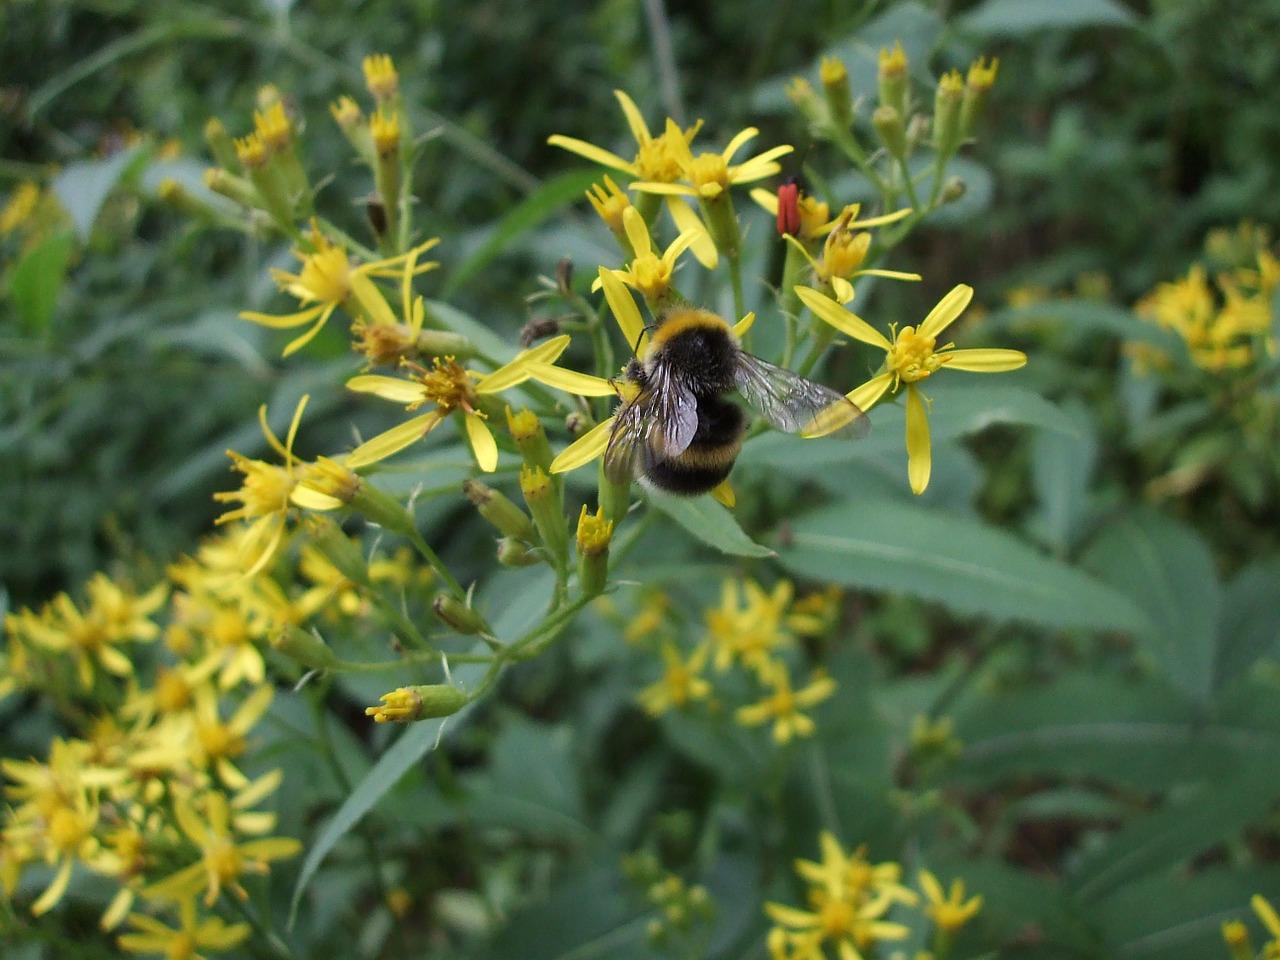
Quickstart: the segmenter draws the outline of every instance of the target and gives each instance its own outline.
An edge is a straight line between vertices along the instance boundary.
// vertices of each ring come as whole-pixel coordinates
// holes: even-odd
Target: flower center
[[[713,153],[703,153],[693,160],[686,172],[691,184],[702,196],[715,197],[729,187],[730,183],[728,166],[723,156]]]
[[[641,144],[634,160],[640,180],[669,183],[678,179],[681,172],[677,155],[672,149],[666,132],[663,135]]]
[[[330,304],[342,303],[352,292],[350,279],[352,271],[345,249],[335,246],[326,246],[320,250],[305,257],[299,276],[299,286],[307,299]]]
[[[212,758],[237,756],[245,751],[247,745],[244,738],[234,733],[227,725],[220,722],[215,722],[210,724],[199,724],[197,730],[198,738],[205,752]]]
[[[71,808],[63,806],[58,808],[53,814],[48,825],[48,836],[51,846],[58,851],[70,852],[76,850],[90,834],[92,825],[88,817],[80,814]]]
[[[197,944],[194,935],[185,931],[174,933],[171,940],[165,948],[165,954],[166,960],[192,960],[196,955]]]
[[[210,872],[214,874],[225,884],[236,879],[244,870],[243,856],[228,837],[219,837],[211,840],[205,850],[205,862]]]
[[[436,357],[432,370],[419,367],[415,378],[423,388],[424,398],[409,408],[414,409],[422,403],[431,402],[437,405],[442,416],[455,409],[462,409],[467,412],[473,412],[475,394],[470,376],[452,357],[440,358]]]
[[[848,278],[862,265],[870,245],[871,235],[866,232],[853,232],[838,228],[829,235],[824,248],[823,271],[827,280],[837,277]]]
[[[637,256],[630,266],[630,272],[636,288],[648,301],[660,297],[670,289],[671,265],[651,252]]]
[[[231,492],[231,496],[242,501],[243,507],[236,515],[253,518],[283,512],[289,508],[289,497],[297,483],[296,478],[285,468],[236,455],[235,467],[245,474],[240,490]]]
[[[919,335],[913,326],[905,326],[897,335],[887,358],[888,368],[901,380],[910,383],[925,379],[942,366],[946,358],[933,352],[937,338]]]
[[[820,923],[824,938],[834,940],[846,936],[854,925],[855,917],[854,911],[851,905],[838,898],[829,898],[822,904],[819,914]]]

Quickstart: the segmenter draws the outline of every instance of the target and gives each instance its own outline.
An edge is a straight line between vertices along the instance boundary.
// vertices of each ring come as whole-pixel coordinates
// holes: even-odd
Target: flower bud
[[[216,162],[225,170],[229,171],[234,169],[238,164],[235,148],[232,139],[222,122],[217,117],[212,117],[206,123],[204,129],[205,140]]]
[[[409,722],[452,715],[466,705],[469,699],[465,693],[449,685],[438,684],[403,687],[382,696],[380,706],[366,708],[366,715],[372,716],[375,722]]]
[[[891,48],[880,48],[878,64],[878,80],[879,102],[881,106],[889,106],[896,110],[900,117],[906,117],[909,109],[909,62],[900,40]]]
[[[499,563],[509,567],[521,567],[534,565],[543,561],[540,551],[534,550],[524,541],[512,538],[503,538],[498,541],[496,556]]]
[[[308,514],[304,521],[308,539],[344,578],[354,584],[367,585],[369,581],[368,565],[358,544],[348,537],[332,519],[322,515]]]
[[[536,415],[527,409],[514,411],[509,407],[505,410],[509,433],[526,464],[548,471],[554,455],[544,430]]]
[[[535,538],[536,534],[533,522],[527,514],[505,495],[474,479],[469,479],[462,484],[463,491],[476,507],[482,516],[506,537],[531,543]]]
[[[967,186],[965,181],[959,177],[953,176],[947,180],[942,189],[940,196],[941,202],[944,204],[955,202],[963,197],[967,191]]]
[[[607,582],[608,552],[614,526],[613,521],[606,518],[602,507],[593,517],[584,504],[581,511],[576,534],[576,543],[579,556],[579,581],[583,595],[596,596],[602,592]]]
[[[204,183],[207,188],[214,192],[227,197],[246,209],[258,209],[262,202],[255,188],[247,181],[221,168],[207,168],[204,174]]]
[[[968,71],[960,113],[959,123],[962,137],[972,136],[974,128],[981,116],[989,91],[995,80],[999,63],[998,57],[993,59],[988,67],[984,58],[980,58],[973,63]]]
[[[335,667],[340,661],[318,634],[303,629],[295,625],[287,625],[271,632],[269,639],[272,648],[291,658],[304,666],[314,669],[329,669]]]
[[[819,72],[832,123],[842,129],[848,129],[853,123],[851,94],[847,69],[839,58],[823,56]]]
[[[903,160],[907,155],[907,141],[905,127],[901,116],[893,106],[881,105],[872,114],[872,123],[882,143],[894,159]]]
[[[521,468],[519,479],[521,489],[543,544],[555,557],[563,559],[567,557],[568,539],[567,524],[554,483],[541,467],[526,465]]]
[[[445,624],[460,634],[469,635],[488,631],[485,619],[466,602],[449,593],[441,592],[434,599],[432,605],[433,613]]]
[[[940,79],[936,93],[933,123],[933,148],[944,161],[954,155],[962,139],[962,132],[960,126],[960,111],[964,88],[964,82],[959,72],[953,69]]]
[[[817,131],[823,130],[829,126],[830,120],[826,106],[805,78],[796,76],[785,87],[786,95],[795,105],[810,127]]]

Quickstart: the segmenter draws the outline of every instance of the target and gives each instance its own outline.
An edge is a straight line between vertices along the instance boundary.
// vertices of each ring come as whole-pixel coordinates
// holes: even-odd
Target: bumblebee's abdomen
[[[728,477],[740,450],[747,424],[746,416],[739,406],[713,395],[698,397],[698,427],[687,449],[676,457],[657,459],[648,465],[644,475],[655,486],[667,492],[682,495],[695,495],[710,491]]]

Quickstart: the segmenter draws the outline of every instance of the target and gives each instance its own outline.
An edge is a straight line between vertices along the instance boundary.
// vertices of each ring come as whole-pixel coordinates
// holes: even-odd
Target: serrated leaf
[[[1016,36],[1044,29],[1072,29],[1101,26],[1135,26],[1139,21],[1130,10],[1114,0],[986,0],[973,11],[959,19],[959,27],[966,31],[991,36]]]
[[[100,210],[108,195],[131,165],[142,156],[140,147],[133,147],[100,160],[76,161],[65,166],[54,179],[51,186],[63,207],[67,210],[82,242],[87,239]]]
[[[386,751],[355,787],[334,815],[325,823],[308,850],[293,891],[290,904],[290,925],[294,921],[302,896],[320,864],[332,850],[405,774],[439,743],[445,724],[457,724],[473,705],[474,700],[451,717],[422,721],[412,724]],[[464,664],[453,669],[453,681],[465,688],[476,684],[484,674],[485,666],[478,664]]]
[[[517,205],[498,221],[486,241],[451,273],[443,292],[445,299],[451,296],[524,233],[532,229],[570,203],[581,200],[588,189],[601,175],[593,169],[575,171],[561,175],[547,182]]]
[[[1076,894],[1085,901],[1097,901],[1145,875],[1184,863],[1219,840],[1236,835],[1244,826],[1264,816],[1280,792],[1280,768],[1266,764],[1255,768],[1247,768],[1225,781],[1217,780],[1203,784],[1194,794],[1167,805],[1132,822],[1110,837],[1100,851],[1085,856],[1073,878]]]
[[[1217,626],[1222,596],[1210,551],[1198,534],[1189,527],[1151,511],[1139,511],[1112,523],[1086,553],[1083,564],[1145,611],[1150,626],[1136,633],[1145,651],[1165,676],[1199,703],[1207,703],[1216,686]]]
[[[702,542],[726,554],[748,557],[765,557],[774,555],[773,550],[754,541],[743,530],[729,510],[709,496],[691,497],[680,497],[649,491],[646,496],[650,505],[670,518]]]
[[[32,249],[22,255],[10,273],[7,294],[20,321],[24,332],[31,335],[38,335],[47,330],[52,320],[58,298],[63,289],[75,241],[74,232],[68,228],[51,233]]]
[[[795,573],[823,582],[902,592],[941,603],[958,612],[988,616],[996,620],[1031,622],[1053,627],[1130,631],[1149,630],[1150,620],[1121,594],[1060,562],[1048,559],[1011,535],[970,520],[910,504],[866,499],[842,502],[796,518],[778,555],[783,566]]]

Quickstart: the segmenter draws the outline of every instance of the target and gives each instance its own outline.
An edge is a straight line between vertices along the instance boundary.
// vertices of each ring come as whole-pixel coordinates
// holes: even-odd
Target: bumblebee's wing
[[[656,459],[675,457],[687,449],[696,431],[698,422],[696,397],[685,388],[672,381],[660,366],[647,376],[647,382],[638,395],[620,410],[604,456],[605,475],[613,482],[624,482],[643,474]]]
[[[842,438],[860,438],[868,433],[871,424],[863,412],[842,394],[748,353],[740,352],[735,369],[735,385],[746,401],[774,427],[791,433]]]

